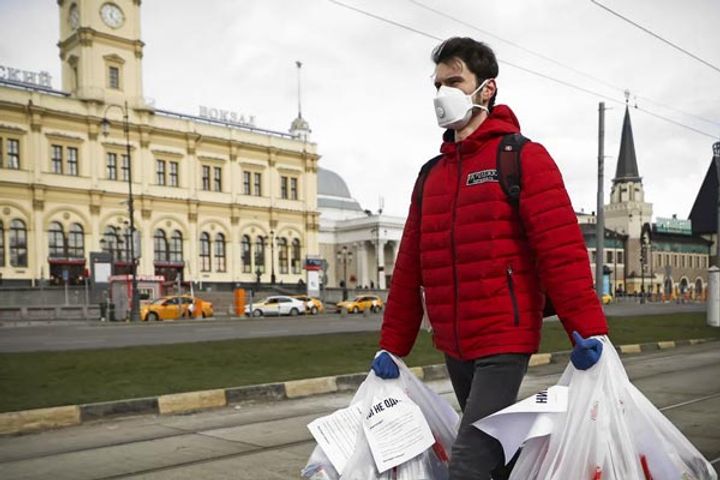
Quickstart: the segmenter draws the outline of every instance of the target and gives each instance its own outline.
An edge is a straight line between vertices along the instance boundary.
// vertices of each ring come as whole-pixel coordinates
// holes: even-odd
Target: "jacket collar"
[[[455,154],[458,148],[462,148],[462,153],[472,153],[476,151],[485,144],[488,140],[508,134],[516,133],[520,133],[520,127],[518,119],[509,107],[505,105],[497,105],[492,109],[490,114],[486,120],[467,138],[463,142],[455,143],[455,130],[446,130],[443,135],[443,141],[440,151],[444,154]],[[454,159],[454,155],[449,156]]]

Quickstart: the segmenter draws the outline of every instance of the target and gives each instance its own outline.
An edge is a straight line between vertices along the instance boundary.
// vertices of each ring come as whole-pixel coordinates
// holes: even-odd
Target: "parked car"
[[[319,313],[323,313],[325,309],[323,304],[321,300],[317,298],[304,295],[294,295],[293,298],[299,299],[305,303],[305,313],[315,315]]]
[[[271,296],[262,301],[253,303],[251,311],[249,303],[245,308],[245,315],[257,317],[260,316],[286,315],[295,316],[305,312],[305,302],[296,298],[288,296]]]
[[[189,318],[194,317],[200,317],[205,318],[214,316],[214,308],[212,303],[189,295],[177,295],[173,296],[166,296],[153,300],[151,303],[141,306],[140,313],[140,318],[144,321],[175,320],[185,317]]]
[[[383,307],[383,302],[380,297],[373,295],[358,295],[354,299],[340,302],[336,304],[336,310],[339,312],[344,309],[351,313],[355,313],[364,312],[368,310],[376,313],[381,311]]]

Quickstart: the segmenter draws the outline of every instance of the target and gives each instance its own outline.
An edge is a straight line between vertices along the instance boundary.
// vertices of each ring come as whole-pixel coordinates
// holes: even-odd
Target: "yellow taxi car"
[[[340,302],[336,304],[336,310],[339,312],[343,310],[352,313],[359,313],[368,310],[374,313],[380,312],[383,307],[383,302],[381,298],[375,295],[357,295],[354,299]]]
[[[214,315],[214,308],[212,303],[189,295],[177,295],[161,297],[148,304],[141,307],[140,313],[140,317],[143,321],[176,320],[182,318],[210,317]]]
[[[305,313],[308,314],[315,315],[319,313],[323,313],[325,309],[323,304],[321,300],[317,298],[304,295],[293,295],[293,297],[305,302]]]

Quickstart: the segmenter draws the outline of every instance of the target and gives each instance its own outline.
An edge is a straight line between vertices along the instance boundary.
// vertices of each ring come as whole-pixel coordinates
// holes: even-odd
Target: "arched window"
[[[48,229],[48,241],[49,257],[66,257],[65,243],[65,239],[63,227],[59,222],[51,222]]]
[[[210,237],[208,233],[202,232],[200,236],[200,270],[204,272],[209,272],[211,267]]]
[[[288,274],[288,243],[286,238],[280,237],[277,241],[278,250],[279,258],[279,269],[281,274]]]
[[[154,236],[154,260],[157,262],[166,262],[168,259],[168,245],[167,238],[165,232],[161,229],[156,229]]]
[[[69,229],[67,240],[67,252],[68,257],[79,258],[84,258],[84,232],[82,226],[74,222]]]
[[[4,266],[5,264],[5,252],[4,231],[4,226],[2,220],[0,220],[0,266]]]
[[[101,243],[102,250],[111,254],[114,261],[121,260],[125,258],[123,247],[123,243],[118,232],[120,230],[113,226],[106,226]]]
[[[10,265],[14,267],[28,267],[27,242],[27,231],[24,221],[17,219],[11,221],[9,232]]]
[[[301,274],[301,245],[299,239],[294,239],[292,242],[292,255],[291,259],[292,273],[297,274]]]
[[[226,272],[226,264],[225,241],[225,236],[221,233],[217,233],[214,242],[215,246],[215,252],[214,250],[216,272]]]
[[[241,252],[243,267],[243,273],[251,273],[252,269],[251,260],[251,246],[250,237],[247,235],[243,235],[241,245]]]
[[[175,230],[172,235],[170,242],[169,255],[169,260],[172,262],[176,262],[178,263],[183,262],[183,237],[181,231]]]
[[[257,272],[264,273],[265,271],[265,242],[263,236],[259,236],[256,238],[255,251],[255,266]]]

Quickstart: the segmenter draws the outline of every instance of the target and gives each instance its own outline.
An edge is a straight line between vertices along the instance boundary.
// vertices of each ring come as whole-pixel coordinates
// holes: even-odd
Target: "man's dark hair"
[[[449,63],[454,57],[462,60],[476,77],[478,85],[484,80],[497,77],[499,70],[497,61],[493,50],[486,44],[467,37],[451,37],[439,45],[432,51],[431,58],[436,65],[440,63]],[[494,105],[497,89],[489,104],[490,109]]]

